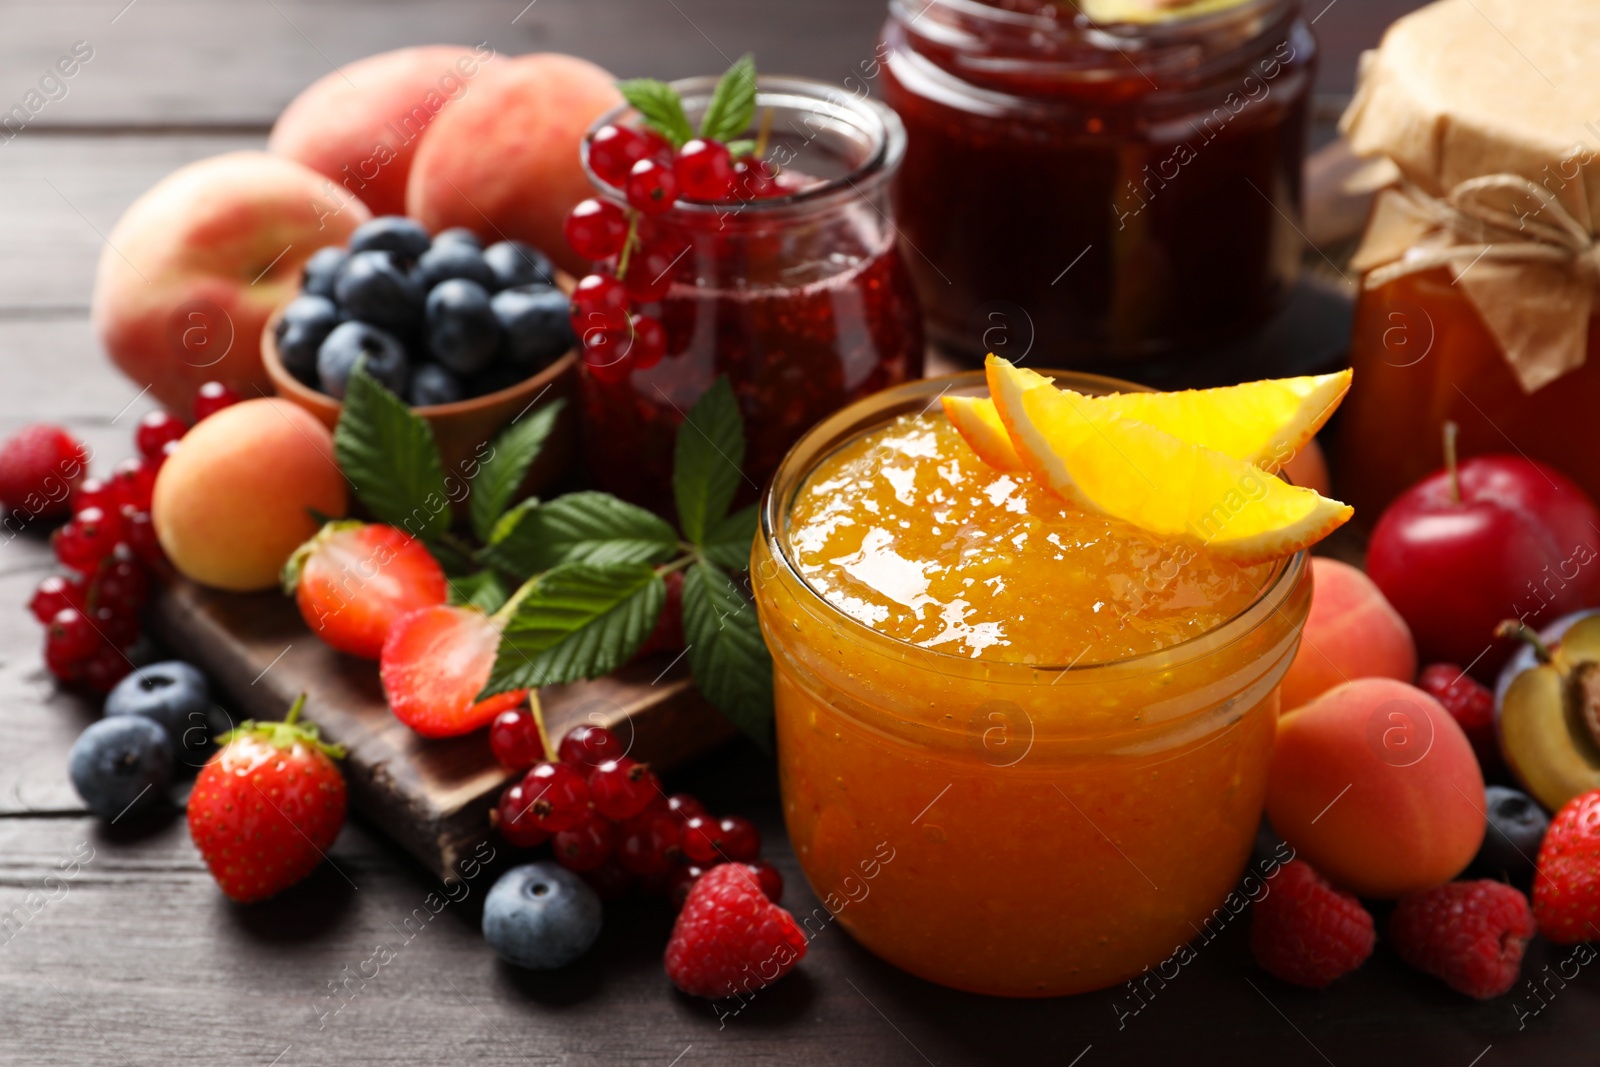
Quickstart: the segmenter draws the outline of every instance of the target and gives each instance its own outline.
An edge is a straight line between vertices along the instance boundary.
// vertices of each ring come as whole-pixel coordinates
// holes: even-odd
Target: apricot
[[[1280,687],[1281,708],[1290,712],[1337,685],[1360,678],[1381,677],[1409,682],[1416,676],[1417,654],[1408,626],[1375,585],[1361,570],[1333,559],[1315,557],[1311,560],[1314,592],[1300,647]]]
[[[346,482],[334,459],[333,436],[316,418],[286,399],[261,398],[238,403],[209,416],[188,432],[162,467],[153,489],[152,520],[161,546],[178,572],[198,583],[231,591],[252,591],[275,587],[284,564],[297,547],[315,534],[321,525],[312,512],[331,518],[344,516],[347,504]]]
[[[1486,832],[1485,789],[1479,765],[1465,733],[1445,709],[1429,695],[1408,684],[1384,678],[1367,678],[1339,685],[1279,722],[1268,775],[1266,809],[1274,829],[1304,858],[1334,882],[1365,897],[1391,898],[1433,887],[1454,878],[1474,857]]]

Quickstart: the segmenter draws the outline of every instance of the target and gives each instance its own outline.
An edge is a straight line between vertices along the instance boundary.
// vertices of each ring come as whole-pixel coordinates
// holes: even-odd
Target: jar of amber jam
[[[590,474],[601,488],[664,513],[671,511],[670,477],[675,434],[689,409],[719,375],[728,375],[745,421],[744,499],[752,501],[787,449],[816,421],[854,400],[922,374],[924,339],[920,310],[901,254],[890,185],[903,157],[905,134],[895,114],[875,101],[850,98],[825,83],[765,75],[758,79],[755,123],[766,175],[717,204],[679,199],[668,212],[638,218],[639,244],[628,270],[645,272],[660,294],[639,307],[665,327],[665,358],[615,381],[584,366],[581,385],[583,441]],[[676,81],[689,120],[697,125],[710,99],[715,78]],[[626,208],[626,196],[588,168],[597,194]],[[626,106],[602,117],[591,130],[636,119]]]
[[[1245,0],[1211,13],[1144,25],[1095,23],[1068,4],[1044,0],[891,0],[882,42],[883,94],[905,122],[909,146],[896,189],[908,257],[936,342],[975,355],[1023,335],[1041,351],[1076,366],[1157,355],[1232,337],[1262,322],[1280,304],[1295,277],[1302,242],[1296,230],[1316,47],[1296,0]]]
[[[940,394],[987,393],[980,373],[905,384],[846,408],[807,434],[784,461],[764,496],[751,570],[760,622],[774,661],[777,750],[787,828],[802,869],[824,907],[796,917],[813,937],[835,921],[878,956],[925,979],[987,995],[1052,996],[1111,986],[1167,958],[1197,934],[1240,877],[1258,830],[1278,709],[1277,687],[1297,648],[1312,592],[1304,554],[1245,569],[1064,504],[1033,483],[984,466],[939,412]],[[1089,395],[1138,388],[1104,378],[1056,373],[1062,384]]]

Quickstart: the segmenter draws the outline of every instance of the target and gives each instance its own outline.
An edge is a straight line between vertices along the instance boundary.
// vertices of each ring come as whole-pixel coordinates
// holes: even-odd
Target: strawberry
[[[808,940],[789,912],[769,900],[758,878],[745,863],[729,863],[710,868],[695,881],[679,914],[665,954],[665,968],[670,979],[685,993],[712,999],[739,995],[770,985],[789,972],[806,954]]]
[[[447,737],[469,733],[489,724],[499,713],[522,703],[527,697],[527,690],[516,690],[473,703],[491,675],[500,640],[500,623],[469,606],[440,605],[417,610],[398,621],[390,630],[380,657],[380,676],[389,705],[396,717],[424,737]]]
[[[69,514],[71,489],[85,476],[88,462],[88,450],[63,428],[48,424],[35,424],[24,427],[0,445],[0,505],[23,518],[53,518]]]
[[[284,567],[282,578],[285,592],[294,596],[307,625],[334,649],[368,659],[378,659],[391,625],[412,611],[445,603],[449,589],[441,566],[423,544],[395,527],[351,521],[328,522],[314,537],[299,547]]]
[[[222,737],[223,746],[199,772],[187,806],[190,835],[224,893],[236,902],[247,903],[266,899],[301,881],[317,866],[345,823],[346,785],[332,757],[343,757],[343,749],[320,741],[316,725],[296,722],[307,698],[301,695],[283,722],[247,722]]]
[[[1533,906],[1540,932],[1551,941],[1561,944],[1571,944],[1600,938],[1600,789],[1572,798],[1555,816],[1544,837],[1538,853]]]

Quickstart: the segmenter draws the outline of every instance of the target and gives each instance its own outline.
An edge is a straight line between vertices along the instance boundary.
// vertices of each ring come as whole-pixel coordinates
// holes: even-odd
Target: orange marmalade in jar
[[[938,409],[942,393],[985,393],[981,373],[902,385],[849,407],[812,430],[785,459],[765,495],[751,570],[762,627],[774,659],[777,742],[786,821],[801,867],[826,909],[800,919],[812,932],[835,920],[882,958],[928,980],[984,994],[1049,997],[1111,986],[1168,957],[1194,934],[1236,883],[1256,836],[1278,709],[1276,687],[1296,650],[1311,596],[1305,555],[1244,567],[1067,504],[1026,477],[991,468],[975,455]],[[1097,394],[1138,388],[1086,375],[1056,375],[1068,389]]]

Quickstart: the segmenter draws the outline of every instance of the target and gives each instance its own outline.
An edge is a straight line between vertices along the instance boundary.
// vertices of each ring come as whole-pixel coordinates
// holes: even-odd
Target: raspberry
[[[1544,837],[1538,854],[1533,906],[1541,933],[1551,941],[1566,945],[1600,938],[1600,832],[1600,789],[1573,798],[1557,813]]]
[[[17,513],[20,518],[51,518],[68,514],[73,487],[85,476],[88,460],[86,448],[61,427],[47,424],[33,424],[23,428],[0,445],[0,505]]]
[[[1450,883],[1400,899],[1389,922],[1388,937],[1399,955],[1413,967],[1443,979],[1454,990],[1479,999],[1487,999],[1505,993],[1517,980],[1526,943],[1537,930],[1526,896],[1516,889],[1491,879]]]
[[[710,998],[733,996],[763,988],[787,974],[806,954],[807,938],[789,913],[768,900],[757,877],[743,864],[724,864],[705,872],[694,883],[679,914],[665,954],[665,968],[670,979],[685,993]]]
[[[1481,766],[1487,774],[1500,766],[1501,761],[1494,720],[1494,695],[1488,688],[1469,676],[1456,664],[1441,663],[1427,666],[1418,677],[1418,686],[1440,702],[1466,733]]]
[[[1319,989],[1358,967],[1371,954],[1375,939],[1374,924],[1370,915],[1354,896],[1332,887],[1310,864],[1297,860],[1284,865],[1268,882],[1269,892],[1255,904],[1250,936],[1252,953],[1259,964],[1279,980]]]

